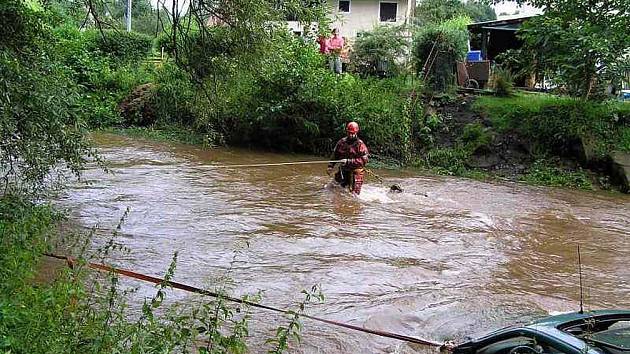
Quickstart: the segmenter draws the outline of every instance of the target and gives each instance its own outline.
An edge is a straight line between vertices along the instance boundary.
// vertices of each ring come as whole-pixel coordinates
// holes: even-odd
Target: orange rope
[[[229,301],[285,314],[295,315],[294,312],[277,308],[223,295],[181,283],[166,280],[152,276],[139,273],[128,270],[116,268],[108,265],[88,262],[87,265],[91,268],[96,270],[119,274],[128,277],[156,284],[165,284],[171,287],[189,292],[217,298],[221,298]],[[345,328],[375,335],[423,345],[438,347],[442,347],[444,344],[424,339],[412,337],[395,333],[371,329],[349,324],[321,318],[304,314],[300,316],[321,322]],[[70,268],[74,268],[74,264],[78,262],[76,258],[45,253],[45,256],[58,259],[65,260]]]

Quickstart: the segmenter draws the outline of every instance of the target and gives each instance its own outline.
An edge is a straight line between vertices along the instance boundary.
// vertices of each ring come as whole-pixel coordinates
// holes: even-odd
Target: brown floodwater
[[[549,314],[577,310],[579,295],[576,244],[581,244],[586,308],[630,308],[630,197],[626,195],[535,187],[512,183],[487,183],[461,178],[425,176],[403,171],[375,171],[385,177],[385,185],[369,180],[359,199],[326,185],[330,180],[323,165],[302,165],[250,169],[216,168],[220,165],[315,160],[320,158],[234,149],[209,149],[102,134],[94,136],[100,151],[114,173],[108,174],[92,166],[85,174],[87,184],[77,184],[65,191],[57,202],[72,210],[71,221],[87,227],[99,224],[93,247],[105,241],[127,207],[131,210],[117,240],[131,249],[130,253],[117,256],[112,262],[119,266],[154,275],[164,274],[175,251],[180,252],[174,280],[201,287],[211,287],[229,270],[232,293],[239,296],[263,291],[263,303],[288,309],[301,299],[300,291],[321,283],[326,302],[308,306],[310,314],[366,327],[437,340],[460,339],[498,327],[532,320]],[[426,350],[399,341],[367,335],[306,320],[301,345],[292,351],[311,353],[402,353]],[[264,352],[263,338],[287,321],[277,314],[253,311],[251,352]],[[133,300],[139,303],[155,291],[153,287],[129,281],[140,288]],[[180,304],[194,299],[190,294],[173,290],[168,295]],[[406,191],[401,194],[388,194],[387,185],[398,184]]]

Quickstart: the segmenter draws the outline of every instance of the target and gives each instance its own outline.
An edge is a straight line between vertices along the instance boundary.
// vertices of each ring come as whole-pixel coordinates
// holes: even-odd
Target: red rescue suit
[[[331,160],[349,159],[346,163],[342,165],[334,177],[337,182],[343,187],[347,187],[353,193],[357,195],[360,194],[365,171],[364,168],[368,161],[368,149],[364,142],[358,138],[352,138],[344,137],[337,142]],[[330,163],[328,167],[333,168],[335,163]]]

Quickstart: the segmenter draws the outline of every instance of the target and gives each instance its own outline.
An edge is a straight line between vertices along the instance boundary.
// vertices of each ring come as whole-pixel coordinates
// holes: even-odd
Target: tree
[[[415,16],[419,24],[424,25],[432,23],[439,23],[456,17],[463,13],[464,9],[463,3],[459,0],[422,0],[416,8]]]
[[[523,27],[519,34],[526,44],[524,49],[533,53],[539,70],[545,71],[553,81],[571,95],[586,99],[597,97],[603,86],[621,75],[622,68],[630,53],[630,0],[518,0],[519,4],[526,3],[543,9],[544,14],[528,21]]]
[[[494,10],[489,1],[484,1],[468,0],[464,6],[464,10],[466,15],[471,18],[473,22],[479,22],[496,20],[497,16]]]
[[[0,168],[3,192],[13,186],[40,188],[52,170],[64,166],[79,175],[86,158],[93,154],[83,135],[81,112],[77,104],[78,91],[75,83],[68,77],[67,69],[56,60],[54,48],[50,43],[51,35],[47,15],[44,11],[33,9],[20,0],[6,0],[0,3],[0,25],[4,30],[0,43],[0,122]]]
[[[351,61],[354,65],[356,71],[362,75],[390,75],[395,74],[401,71],[402,67],[398,64],[401,58],[408,52],[409,42],[404,36],[404,28],[399,27],[379,26],[371,31],[362,33],[356,40],[353,46],[352,57]]]
[[[78,28],[100,27],[122,30],[126,27],[124,19],[127,0],[50,0],[49,6],[53,9],[61,16],[64,23],[71,23]],[[163,9],[154,9],[149,0],[132,0],[132,30],[138,32],[155,36],[163,30],[163,24],[159,19],[166,20],[167,16]]]
[[[420,25],[424,25],[432,23],[440,23],[444,21],[450,20],[459,16],[467,16],[476,22],[492,20],[496,19],[496,15],[490,1],[486,0],[469,0],[464,3],[460,0],[422,0],[416,8],[415,13],[416,20]]]

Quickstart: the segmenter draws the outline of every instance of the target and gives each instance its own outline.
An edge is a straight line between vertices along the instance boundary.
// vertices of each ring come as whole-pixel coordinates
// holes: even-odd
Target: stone
[[[574,142],[574,143],[570,148],[571,151],[576,154],[580,162],[585,165],[591,165],[596,162],[595,153],[595,148],[593,143],[593,139],[587,137],[583,137],[578,140]]]
[[[498,165],[501,161],[500,157],[495,154],[485,154],[483,155],[474,155],[470,157],[466,164],[467,166],[471,168],[490,169]]]
[[[621,190],[625,193],[630,193],[630,153],[624,152],[616,151],[611,154],[611,168],[612,176],[615,182],[621,185]]]

